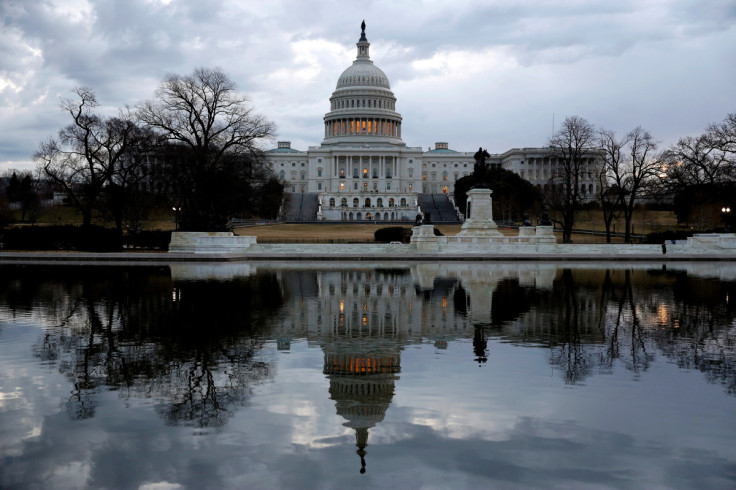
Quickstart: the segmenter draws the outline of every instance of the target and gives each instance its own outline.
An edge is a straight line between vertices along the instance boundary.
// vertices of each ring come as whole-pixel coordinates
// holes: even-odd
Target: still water
[[[532,264],[477,263],[389,265],[303,263],[146,266],[0,266],[0,488],[549,488],[736,488],[736,307],[736,264],[608,265],[604,268]]]

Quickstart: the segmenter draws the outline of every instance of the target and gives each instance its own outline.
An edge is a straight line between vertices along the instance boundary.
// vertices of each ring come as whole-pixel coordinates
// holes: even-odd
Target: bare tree
[[[659,190],[660,194],[669,197],[674,196],[675,211],[680,221],[692,222],[701,227],[713,227],[724,220],[719,211],[724,203],[732,208],[736,175],[736,114],[729,114],[723,122],[709,125],[704,133],[695,137],[688,136],[679,139],[677,143],[664,150],[660,156],[660,173]]]
[[[154,100],[147,101],[139,106],[137,113],[140,120],[167,140],[171,172],[170,177],[174,204],[181,207],[181,224],[183,229],[219,229],[224,226],[227,216],[252,193],[251,181],[263,163],[263,155],[260,145],[263,140],[272,139],[276,127],[263,116],[253,112],[247,97],[236,92],[236,85],[219,69],[198,68],[188,76],[168,75],[156,92]],[[246,188],[235,186],[242,183]]]
[[[625,243],[631,243],[631,228],[633,212],[637,199],[640,199],[647,186],[659,172],[660,163],[654,154],[657,146],[649,132],[638,126],[622,138],[618,138],[613,131],[605,130],[599,130],[599,145],[605,156],[605,165],[606,173],[612,184],[611,188],[618,194],[618,203],[622,209],[625,221]]]
[[[122,111],[119,117],[105,118],[98,115],[93,111],[100,105],[93,91],[85,87],[76,87],[73,91],[76,97],[62,100],[61,106],[62,110],[69,113],[73,122],[60,131],[57,139],[52,138],[42,143],[34,158],[39,166],[40,174],[49,179],[65,192],[69,200],[82,214],[84,226],[90,226],[95,211],[99,208],[105,189],[127,160],[133,147],[138,144],[144,136],[128,111]]]
[[[707,128],[704,137],[710,146],[713,148],[716,155],[713,159],[724,162],[728,167],[732,176],[736,165],[736,113],[732,113],[727,116],[724,121],[718,124],[710,124]]]
[[[623,179],[619,187],[624,208],[625,228],[625,242],[630,244],[633,212],[637,199],[641,198],[643,193],[659,172],[660,163],[655,153],[658,146],[649,132],[639,126],[627,134],[629,145],[628,171],[624,173]]]
[[[620,178],[622,163],[622,149],[626,142],[625,140],[618,139],[613,131],[605,130],[599,130],[599,147],[602,151],[604,156],[604,170],[599,176],[598,197],[601,205],[606,233],[607,243],[611,243],[611,226],[613,221],[619,218],[621,207]]]
[[[713,184],[720,184],[734,179],[734,165],[728,160],[728,154],[717,149],[712,138],[706,134],[696,137],[684,137],[679,139],[677,143],[664,151],[661,156],[662,166],[662,174],[665,180],[665,188],[668,192],[692,185]]]
[[[553,184],[560,190],[558,193],[560,197],[556,204],[561,213],[563,221],[563,243],[571,243],[575,214],[584,198],[581,183],[585,170],[583,165],[587,160],[595,144],[595,131],[593,126],[584,118],[577,116],[566,117],[560,128],[549,140],[549,145],[553,150],[557,160],[557,173],[553,179]]]

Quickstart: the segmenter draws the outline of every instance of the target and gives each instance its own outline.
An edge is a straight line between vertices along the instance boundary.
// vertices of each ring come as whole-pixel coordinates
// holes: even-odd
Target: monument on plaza
[[[470,236],[499,237],[503,235],[498,231],[498,227],[493,220],[492,211],[492,190],[485,188],[474,188],[467,192],[466,213],[466,217],[458,236]]]

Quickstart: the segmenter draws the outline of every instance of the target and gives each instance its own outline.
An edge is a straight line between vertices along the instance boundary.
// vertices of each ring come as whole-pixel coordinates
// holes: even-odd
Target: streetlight
[[[730,227],[730,222],[731,208],[728,206],[723,206],[721,209],[722,217],[722,221],[725,225],[726,231],[728,231]]]
[[[179,227],[179,223],[181,210],[181,206],[174,206],[173,205],[172,210],[174,214],[175,226],[175,231],[178,231]]]

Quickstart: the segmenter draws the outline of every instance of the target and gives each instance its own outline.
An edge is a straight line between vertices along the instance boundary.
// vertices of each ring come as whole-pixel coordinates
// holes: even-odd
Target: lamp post
[[[179,227],[180,216],[181,210],[181,206],[173,206],[172,209],[174,215],[175,227],[175,231],[178,231]]]
[[[722,221],[727,231],[730,229],[730,218],[732,210],[729,206],[725,206],[721,208],[721,215]]]

